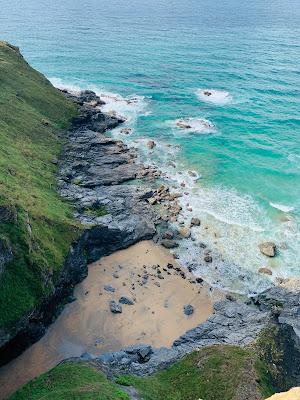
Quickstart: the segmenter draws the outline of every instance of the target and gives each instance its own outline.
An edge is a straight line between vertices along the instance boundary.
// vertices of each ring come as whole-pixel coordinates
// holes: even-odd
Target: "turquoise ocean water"
[[[202,221],[201,227],[194,232],[196,242],[188,240],[181,247],[181,262],[198,265],[196,272],[214,284],[245,292],[262,290],[278,277],[300,276],[300,23],[300,0],[84,0],[48,1],[44,0],[6,1],[0,0],[0,38],[19,46],[30,63],[45,74],[56,85],[96,89],[100,93],[114,93],[123,97],[110,98],[107,110],[113,109],[129,118],[127,125],[133,129],[132,135],[122,135],[118,130],[113,134],[140,148],[147,162],[159,163],[171,184],[188,193],[181,198],[185,218],[198,215]],[[279,245],[280,255],[274,259],[267,259],[258,251],[258,244],[265,240],[273,240]],[[198,241],[206,242],[212,250],[216,265],[203,265]],[[175,120],[191,118],[193,129],[178,129]],[[270,267],[274,276],[266,278],[256,272],[261,267]],[[152,153],[148,151],[145,144],[149,137],[159,144]],[[200,90],[215,90],[208,99]],[[188,170],[196,171],[200,179],[189,176]],[[212,130],[203,125],[203,119],[214,125]],[[136,96],[136,100],[128,104],[127,97]],[[184,181],[186,188],[180,186]]]

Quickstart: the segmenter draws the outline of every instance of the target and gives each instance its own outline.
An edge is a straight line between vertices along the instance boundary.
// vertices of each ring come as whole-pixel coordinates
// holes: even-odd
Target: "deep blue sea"
[[[198,265],[196,272],[214,284],[245,292],[262,290],[278,277],[300,276],[300,0],[290,0],[52,0],[0,1],[0,38],[17,45],[30,63],[46,75],[56,85],[77,88],[94,88],[99,93],[104,93],[108,102],[106,111],[114,110],[128,118],[127,126],[133,129],[132,135],[124,135],[118,130],[112,134],[140,148],[143,160],[160,165],[170,184],[186,193],[181,199],[183,210],[181,220],[186,223],[192,215],[202,220],[201,227],[194,230],[195,241],[188,240],[183,243],[181,251],[181,263]],[[278,244],[279,256],[270,260],[259,253],[258,243],[270,239]],[[209,265],[202,262],[202,254],[199,248],[199,241],[206,243],[212,250],[214,263]],[[274,272],[270,278],[257,273],[259,267],[268,267]],[[146,144],[150,137],[158,144],[150,153]],[[191,127],[187,129],[178,127],[178,120]]]

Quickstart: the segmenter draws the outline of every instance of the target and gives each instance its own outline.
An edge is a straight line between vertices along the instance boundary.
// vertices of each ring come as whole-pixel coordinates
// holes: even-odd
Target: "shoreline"
[[[61,276],[65,284],[71,281],[83,288],[88,281],[86,262],[101,265],[104,257],[109,256],[115,262],[118,256],[115,252],[121,249],[130,254],[129,260],[135,258],[131,246],[144,246],[142,240],[152,239],[175,252],[168,256],[174,266],[177,257],[176,250],[180,243],[186,243],[199,223],[196,217],[188,218],[189,225],[179,223],[178,229],[173,224],[181,210],[179,199],[181,195],[155,180],[162,175],[154,166],[146,167],[138,162],[138,153],[120,142],[102,134],[106,130],[114,127],[123,122],[116,117],[103,114],[98,106],[101,99],[93,93],[87,91],[82,93],[80,98],[68,93],[66,95],[79,103],[81,107],[74,129],[67,134],[69,140],[59,161],[58,188],[60,195],[74,204],[76,218],[88,228],[83,234],[79,247],[73,257],[85,251],[85,258],[75,265],[69,262],[69,269]],[[181,283],[173,294],[175,323],[169,322],[164,328],[165,312],[170,310],[163,291],[158,297],[164,304],[153,310],[152,297],[144,296],[152,304],[139,303],[149,311],[159,316],[161,332],[150,325],[148,335],[137,331],[125,317],[122,325],[116,328],[121,337],[105,347],[101,338],[92,337],[91,346],[99,348],[100,353],[91,354],[86,348],[86,343],[74,343],[68,339],[64,344],[67,354],[56,353],[58,346],[54,344],[52,357],[45,351],[43,359],[47,369],[68,358],[74,361],[93,360],[99,369],[110,375],[122,373],[146,375],[165,368],[189,353],[205,346],[219,344],[231,344],[244,347],[251,344],[265,328],[276,323],[271,305],[279,298],[283,303],[283,312],[298,301],[292,295],[274,287],[262,294],[249,299],[246,304],[223,292],[212,307],[212,302],[208,300],[211,287],[203,282],[201,277],[194,277],[194,269],[177,266],[174,278]],[[187,292],[189,287],[201,286],[199,297],[189,300],[196,312],[186,318],[182,308],[183,299]],[[76,305],[76,301],[67,305],[56,321],[46,332],[41,341],[46,340],[53,327]],[[20,356],[2,368],[3,372],[27,357],[26,353],[39,346],[38,341]],[[202,249],[208,267],[212,268],[211,254],[205,245]],[[30,370],[25,364],[21,369],[27,369],[29,380],[45,370]],[[110,313],[107,308],[109,294],[105,293],[105,314]],[[87,288],[77,296],[82,299],[89,295]],[[205,299],[200,294],[206,291],[207,297],[203,304],[191,303]],[[156,291],[161,285],[156,266]],[[147,185],[131,185],[132,181],[137,179]],[[76,335],[77,330],[70,322],[70,332]],[[165,267],[166,283],[170,278],[168,268]],[[40,338],[45,331],[45,324],[38,332]],[[139,318],[145,317],[145,308],[141,309]],[[21,382],[21,375],[9,373]],[[293,318],[284,324],[294,326]],[[137,354],[143,354],[142,359],[137,362]],[[36,364],[41,368],[39,353]],[[5,379],[6,385],[13,385],[9,380]],[[81,310],[76,321],[81,321]],[[202,310],[200,320],[197,310]],[[129,331],[132,341],[127,341]],[[98,292],[94,299],[102,297]],[[121,275],[121,270],[112,272]],[[264,300],[269,296],[270,304]],[[152,276],[147,269],[147,277]],[[182,290],[182,296],[176,296]],[[108,315],[114,318],[120,315]],[[149,322],[147,317],[143,325]],[[170,284],[171,293],[174,287]]]

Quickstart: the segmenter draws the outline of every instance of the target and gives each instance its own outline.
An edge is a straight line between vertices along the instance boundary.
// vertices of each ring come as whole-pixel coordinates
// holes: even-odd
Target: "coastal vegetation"
[[[57,159],[61,150],[62,140],[58,137],[58,132],[68,127],[76,111],[75,105],[54,88],[46,78],[28,65],[19,52],[17,48],[4,42],[0,42],[0,215],[1,219],[0,230],[0,245],[4,255],[0,270],[0,329],[9,328],[40,303],[41,299],[50,293],[58,277],[71,243],[79,235],[80,225],[73,219],[71,206],[59,197],[55,189],[55,178]]]
[[[192,400],[199,399],[212,400],[253,399],[266,398],[275,392],[269,380],[266,364],[256,357],[257,352],[250,348],[244,349],[234,346],[225,346],[207,347],[192,353],[169,368],[150,377],[120,376],[114,382],[106,379],[102,372],[97,371],[93,365],[84,363],[73,363],[68,362],[60,365],[49,372],[35,379],[26,385],[9,399],[14,400],[24,400],[29,398],[33,400],[58,398],[62,400],[73,399],[94,399],[109,400],[127,399],[126,388],[135,388],[141,399],[148,400]]]

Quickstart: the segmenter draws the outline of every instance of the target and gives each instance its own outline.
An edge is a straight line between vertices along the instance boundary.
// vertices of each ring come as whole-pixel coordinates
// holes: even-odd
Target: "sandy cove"
[[[207,285],[194,282],[196,278],[177,264],[168,250],[150,241],[142,241],[130,247],[103,258],[99,261],[89,265],[88,277],[75,288],[74,295],[76,300],[66,306],[61,314],[40,340],[28,349],[19,357],[0,369],[1,398],[5,398],[31,379],[52,368],[66,358],[78,357],[87,352],[94,356],[135,344],[149,344],[155,347],[170,346],[176,338],[207,319],[213,313],[213,302],[221,296],[218,292],[210,290]],[[113,314],[110,309],[110,300],[118,301],[123,295],[135,301],[133,305],[122,304],[122,314]],[[184,314],[183,307],[190,303],[194,308],[194,313],[188,316]],[[107,284],[116,290],[111,292],[104,289]]]

